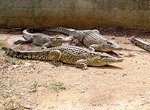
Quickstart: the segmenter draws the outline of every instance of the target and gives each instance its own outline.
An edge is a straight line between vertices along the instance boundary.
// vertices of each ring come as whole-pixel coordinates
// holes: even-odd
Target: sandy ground
[[[124,61],[121,63],[112,64],[112,66],[98,67],[89,67],[88,70],[84,70],[78,69],[71,65],[72,66],[65,64],[59,67],[55,67],[51,62],[23,60],[14,58],[7,57],[1,49],[0,52],[0,110],[65,110],[149,110],[150,108],[150,53],[135,46],[130,43],[130,36],[135,35],[146,41],[150,42],[150,33],[146,31],[140,30],[119,29],[111,28],[109,29],[99,28],[100,32],[108,39],[115,38],[116,42],[123,47],[123,51],[115,51],[119,56],[124,58]],[[21,31],[12,31],[4,29],[0,31],[0,46],[10,46],[15,40],[22,39],[22,35]],[[29,49],[37,49],[40,47],[37,47],[32,44],[28,45],[22,45],[18,48],[23,49],[31,48]]]

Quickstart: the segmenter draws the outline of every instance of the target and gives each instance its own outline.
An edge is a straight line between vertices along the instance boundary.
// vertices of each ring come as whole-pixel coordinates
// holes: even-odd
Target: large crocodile
[[[42,46],[42,49],[45,49],[49,47],[53,47],[62,45],[62,43],[68,42],[72,40],[70,37],[66,38],[59,36],[60,37],[55,37],[49,36],[45,34],[39,33],[29,33],[27,30],[26,28],[23,32],[24,34],[23,38],[26,40],[19,40],[13,43],[15,44],[16,44],[16,45],[20,43],[23,44],[28,43],[32,43],[39,46]]]
[[[149,52],[150,52],[150,43],[144,41],[135,37],[135,36],[130,37],[132,38],[131,41],[132,43],[141,48]]]
[[[55,64],[59,64],[61,62],[69,64],[75,64],[77,68],[87,69],[87,65],[94,66],[102,66],[107,65],[112,63],[121,62],[123,61],[123,58],[120,58],[114,57],[106,53],[92,52],[88,50],[86,50],[80,47],[67,45],[63,45],[63,46],[52,47],[47,49],[32,51],[15,50],[8,48],[4,47],[2,48],[5,52],[8,55],[14,57],[26,59],[43,60],[50,60]]]
[[[116,42],[112,40],[108,40],[101,35],[98,30],[94,29],[95,30],[79,30],[71,29],[63,27],[57,27],[59,28],[46,29],[49,31],[53,31],[63,33],[73,37],[79,40],[79,42],[81,42],[88,47],[90,47],[88,48],[92,51],[98,50],[97,51],[109,52],[115,50],[120,50],[122,49],[121,46],[119,46]]]

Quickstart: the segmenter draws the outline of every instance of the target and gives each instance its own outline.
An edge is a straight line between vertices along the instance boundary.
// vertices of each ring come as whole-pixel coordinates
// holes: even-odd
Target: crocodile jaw
[[[115,41],[111,40],[113,41],[108,41],[113,43],[112,44],[110,47],[113,49],[111,50],[122,50],[122,47],[118,45]]]
[[[113,63],[122,62],[123,60],[123,58],[118,58],[110,55],[106,53],[102,53],[104,54],[101,54],[101,56],[93,58],[93,59],[88,60],[87,65],[96,66],[101,66],[108,65]]]
[[[103,45],[102,45],[100,49],[101,49],[101,51],[105,52],[109,52],[115,50],[122,50],[122,47],[118,45],[115,41],[111,40],[106,40],[108,41],[105,41]]]

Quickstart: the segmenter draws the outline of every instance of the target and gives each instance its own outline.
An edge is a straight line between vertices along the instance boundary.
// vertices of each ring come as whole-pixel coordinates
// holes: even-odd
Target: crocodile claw
[[[87,70],[89,68],[86,66],[81,69],[83,70]]]
[[[54,64],[56,67],[61,66],[64,64],[61,62],[55,62]]]

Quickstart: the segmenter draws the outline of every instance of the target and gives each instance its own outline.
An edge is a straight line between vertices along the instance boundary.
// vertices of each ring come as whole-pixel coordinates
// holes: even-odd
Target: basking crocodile
[[[28,43],[32,43],[39,46],[42,46],[42,49],[45,49],[49,47],[53,47],[63,45],[61,44],[72,40],[71,38],[66,38],[59,36],[60,37],[55,37],[49,36],[45,34],[39,33],[29,33],[26,28],[23,32],[24,34],[23,39],[24,37],[25,41],[23,40],[19,40],[13,43],[15,44],[16,44],[16,45],[20,43],[23,44]]]
[[[58,64],[61,62],[69,64],[75,64],[77,68],[87,69],[87,65],[94,66],[103,66],[109,64],[118,62],[122,62],[123,60],[123,58],[120,58],[114,57],[106,53],[92,52],[88,50],[86,50],[80,47],[67,45],[63,45],[63,46],[52,47],[47,49],[41,50],[31,51],[27,51],[15,50],[8,48],[4,47],[2,48],[5,52],[8,55],[14,57],[26,59],[43,60],[50,60],[55,64],[57,65]]]
[[[149,52],[150,52],[150,43],[144,41],[135,37],[135,36],[130,37],[132,38],[131,41],[132,43],[141,48]]]
[[[58,28],[46,29],[49,31],[59,32],[65,34],[69,36],[71,36],[79,40],[79,42],[82,42],[86,32],[91,31],[98,33],[99,33],[99,31],[95,29],[91,30],[77,30],[70,28],[60,27],[56,27]]]
[[[73,37],[79,40],[79,42],[82,42],[85,46],[90,47],[88,48],[92,51],[98,50],[97,51],[109,52],[115,50],[120,50],[122,49],[116,42],[112,40],[108,40],[106,39],[101,35],[100,35],[99,31],[95,29],[96,30],[80,30],[70,29],[62,27],[57,27],[59,28],[48,29],[48,31],[53,31],[63,33]]]

